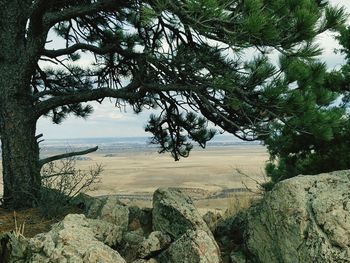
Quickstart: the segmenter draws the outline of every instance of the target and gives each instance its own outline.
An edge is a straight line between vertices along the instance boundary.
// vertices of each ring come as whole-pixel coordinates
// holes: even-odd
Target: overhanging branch
[[[125,57],[130,58],[137,58],[141,54],[129,52],[121,48],[120,46],[111,44],[107,46],[103,47],[99,47],[92,45],[84,43],[77,43],[67,48],[55,50],[46,50],[46,49],[43,51],[43,55],[50,58],[55,58],[63,55],[67,55],[72,54],[77,51],[80,50],[87,50],[99,55],[104,55],[106,54],[115,52]]]
[[[102,0],[100,0],[93,3],[86,4],[74,5],[68,8],[59,11],[47,13],[44,17],[44,23],[50,27],[59,22],[69,20],[78,17],[93,14],[97,12],[106,11],[116,11],[126,7],[130,7],[130,1]]]
[[[139,100],[145,97],[147,93],[176,92],[192,92],[199,93],[205,91],[200,87],[191,86],[173,83],[171,84],[141,84],[137,82],[132,82],[124,88],[118,89],[104,88],[100,88],[89,90],[70,92],[68,92],[58,96],[55,96],[44,101],[40,102],[36,105],[36,110],[37,118],[47,113],[51,110],[61,106],[78,103],[92,101],[101,99],[106,98],[114,98],[126,100]]]
[[[78,103],[85,102],[102,99],[107,97],[125,99],[125,100],[130,99],[138,99],[143,97],[143,94],[137,93],[134,91],[129,91],[125,88],[121,89],[101,88],[96,89],[83,91],[68,92],[59,96],[56,96],[41,102],[36,105],[37,118],[47,113],[52,109],[65,105]],[[133,84],[130,84],[126,87],[129,87]]]
[[[97,151],[98,147],[98,146],[82,151],[75,152],[71,152],[63,154],[53,156],[43,159],[42,158],[39,162],[41,168],[44,164],[45,164],[50,162],[58,160],[75,156],[84,155],[93,152]]]

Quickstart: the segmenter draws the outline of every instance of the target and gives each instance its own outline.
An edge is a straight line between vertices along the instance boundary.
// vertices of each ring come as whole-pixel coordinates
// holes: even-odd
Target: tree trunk
[[[30,6],[33,1],[23,0],[6,0],[0,2],[0,76],[0,130],[2,154],[3,176],[4,189],[3,196],[5,206],[14,208],[27,207],[32,207],[39,199],[41,183],[40,176],[39,151],[35,136],[36,126],[37,119],[31,95],[31,90],[30,81],[36,66],[37,58],[33,45],[27,41],[27,25],[30,13]]]
[[[40,195],[41,180],[40,179],[39,150],[35,136],[36,120],[33,120],[31,113],[33,113],[30,106],[22,105],[15,99],[11,99],[10,101],[2,102],[0,112],[0,124],[2,148],[3,177],[4,189],[3,197],[5,206],[14,208],[25,207],[32,207],[37,202]]]

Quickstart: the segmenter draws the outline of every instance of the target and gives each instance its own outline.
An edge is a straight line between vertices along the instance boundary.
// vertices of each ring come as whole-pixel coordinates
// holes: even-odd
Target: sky
[[[150,134],[146,133],[144,130],[148,117],[151,112],[146,110],[138,115],[134,114],[131,109],[121,110],[114,107],[114,102],[107,99],[101,104],[94,102],[88,103],[94,107],[94,112],[88,119],[84,119],[71,116],[59,125],[53,124],[49,118],[40,118],[38,122],[37,131],[38,134],[43,133],[45,139],[85,138],[98,137],[127,137],[150,136]],[[335,54],[333,50],[339,47],[336,42],[332,37],[331,33],[327,32],[318,37],[318,41],[324,50],[322,57],[322,60],[326,62],[329,69],[338,68],[344,61],[342,54]],[[350,11],[350,0],[330,0],[329,2],[334,5],[344,5],[349,13]]]

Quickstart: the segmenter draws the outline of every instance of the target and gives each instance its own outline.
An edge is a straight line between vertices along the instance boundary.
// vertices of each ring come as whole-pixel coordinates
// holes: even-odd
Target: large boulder
[[[171,236],[174,241],[179,238],[189,230],[202,230],[212,237],[212,234],[209,228],[198,212],[190,198],[182,193],[179,189],[173,188],[161,188],[156,190],[153,196],[153,226],[154,230],[163,232]]]
[[[106,232],[113,233],[117,236],[119,230],[114,228],[114,225],[106,225],[102,222],[99,223],[97,220],[86,219],[84,215],[70,214],[65,217],[62,221],[54,225],[51,230],[47,233],[40,234],[29,240],[30,257],[23,262],[35,262],[39,263],[58,262],[91,263],[103,262],[106,263],[125,263],[125,260],[120,256],[118,252],[106,245],[101,241],[108,243],[113,242]]]
[[[87,216],[90,218],[100,219],[109,222],[118,226],[124,231],[126,231],[128,227],[129,219],[129,210],[127,206],[121,202],[120,202],[118,198],[114,196],[110,196],[102,198],[95,198],[88,204],[86,208],[87,212]]]
[[[161,253],[157,260],[163,263],[217,263],[221,262],[220,256],[220,252],[216,243],[214,239],[205,231],[199,229],[194,231],[193,230],[189,230],[180,238],[170,245],[168,249]]]
[[[350,171],[340,171],[312,176],[300,176],[280,182],[266,196],[261,203],[253,207],[247,215],[246,245],[249,251],[254,257],[254,262],[273,263],[306,263],[321,262],[325,263],[338,262],[350,262]]]

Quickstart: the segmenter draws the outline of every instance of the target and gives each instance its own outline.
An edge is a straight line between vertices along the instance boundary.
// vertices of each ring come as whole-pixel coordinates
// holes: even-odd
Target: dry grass
[[[0,234],[13,231],[18,235],[22,235],[29,238],[34,236],[39,233],[48,232],[50,229],[52,224],[56,223],[63,219],[67,214],[72,213],[82,213],[81,209],[71,207],[64,212],[59,218],[52,219],[48,219],[42,216],[41,212],[38,208],[26,209],[16,211],[0,208]]]
[[[105,151],[89,154],[90,160],[77,161],[77,168],[86,170],[93,163],[100,163],[105,167],[104,172],[101,176],[97,191],[87,193],[97,196],[111,194],[138,194],[143,193],[152,194],[155,189],[169,186],[187,188],[202,189],[211,193],[225,189],[249,187],[247,188],[256,189],[256,182],[263,182],[265,178],[261,177],[261,170],[269,156],[263,146],[247,146],[221,147],[216,148],[212,147],[205,150],[194,150],[189,158],[176,162],[168,155],[159,155],[156,151],[150,152],[137,151],[114,154],[108,158]],[[226,198],[196,200],[195,205],[203,215],[209,210],[219,211],[223,212],[227,210],[227,214],[234,214],[247,208],[257,196],[250,193],[238,193]],[[44,218],[38,209],[16,211],[17,228],[24,223],[25,227],[23,234],[27,237],[31,237],[38,233],[48,231],[53,223],[57,222],[60,218],[49,220]],[[0,208],[0,233],[16,230],[13,211],[7,211]],[[126,203],[133,205],[138,205],[142,207],[148,207],[152,205],[150,201],[134,199]],[[253,176],[248,178],[237,172],[236,167]],[[1,178],[0,174],[0,196],[2,191]]]
[[[262,197],[260,195],[253,193],[233,193],[235,194],[231,194],[230,198],[228,198],[227,210],[225,212],[224,217],[228,218],[229,217],[233,217],[239,213],[247,210],[251,207],[252,203]]]
[[[98,190],[87,193],[95,196],[119,194],[130,194],[143,192],[152,193],[159,187],[165,187],[198,188],[213,192],[229,188],[239,188],[244,187],[242,183],[251,188],[256,188],[256,183],[252,180],[234,171],[238,168],[251,175],[254,180],[259,181],[263,181],[260,171],[268,159],[268,155],[264,147],[256,145],[243,146],[211,147],[204,150],[194,150],[189,157],[176,162],[167,154],[159,155],[155,149],[147,151],[128,151],[121,153],[113,154],[109,157],[105,157],[106,153],[102,150],[88,155],[90,160],[77,161],[77,169],[88,170],[93,163],[99,163],[104,167],[104,171],[101,176],[101,183],[98,184]],[[0,196],[3,189],[0,184]],[[0,183],[2,182],[0,173]]]
[[[0,234],[7,232],[13,231],[16,233],[23,235],[27,237],[32,237],[38,233],[46,232],[50,229],[50,225],[58,221],[54,220],[48,220],[42,217],[40,211],[37,209],[28,209],[24,210],[14,211],[7,210],[0,208]],[[25,228],[21,227],[21,226],[25,225]]]

